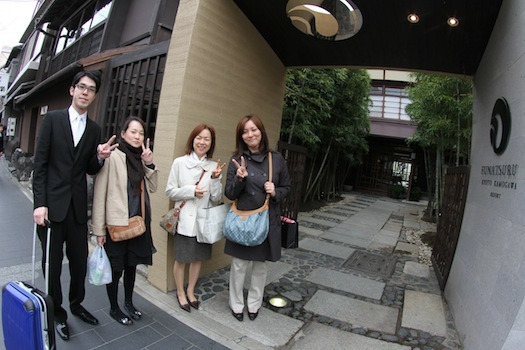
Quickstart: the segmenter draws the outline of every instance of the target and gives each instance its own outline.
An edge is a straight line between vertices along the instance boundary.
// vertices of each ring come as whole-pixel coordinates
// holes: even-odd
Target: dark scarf
[[[126,163],[127,167],[128,177],[131,182],[133,188],[133,192],[135,196],[140,195],[141,191],[141,182],[145,175],[141,158],[142,151],[142,147],[135,148],[129,144],[122,138],[119,143],[118,149],[125,153],[126,157]]]

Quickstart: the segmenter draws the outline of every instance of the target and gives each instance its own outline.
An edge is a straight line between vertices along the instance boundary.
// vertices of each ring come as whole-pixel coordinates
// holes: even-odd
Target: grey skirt
[[[177,262],[182,263],[190,263],[196,261],[206,261],[210,259],[211,255],[212,245],[197,242],[196,237],[190,237],[178,234],[174,235],[174,257]]]

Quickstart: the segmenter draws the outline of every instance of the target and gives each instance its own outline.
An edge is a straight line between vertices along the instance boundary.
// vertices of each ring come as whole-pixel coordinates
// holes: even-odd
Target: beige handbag
[[[146,230],[145,219],[144,220],[145,212],[144,185],[144,179],[141,183],[141,216],[134,216],[129,218],[129,222],[128,226],[107,225],[108,230],[110,234],[112,241],[117,242],[134,238],[143,234]]]

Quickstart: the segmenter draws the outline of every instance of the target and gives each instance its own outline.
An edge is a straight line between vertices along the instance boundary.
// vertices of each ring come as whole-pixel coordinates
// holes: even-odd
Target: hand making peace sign
[[[146,140],[146,145],[145,147],[143,143],[142,145],[142,149],[143,151],[141,155],[141,158],[147,166],[153,163],[153,154],[150,148],[150,140],[148,137]]]
[[[236,175],[236,176],[239,180],[243,180],[248,176],[248,172],[246,168],[245,161],[243,156],[241,156],[241,164],[240,164],[234,159],[232,159],[233,162],[237,168]]]
[[[113,135],[107,142],[103,144],[99,144],[97,147],[97,154],[100,159],[105,159],[109,157],[114,149],[118,147],[118,143],[112,145],[116,138],[116,135]]]
[[[220,159],[218,159],[217,163],[217,167],[213,170],[211,175],[212,179],[216,179],[217,178],[221,175],[222,169],[225,167],[226,163],[220,164]]]

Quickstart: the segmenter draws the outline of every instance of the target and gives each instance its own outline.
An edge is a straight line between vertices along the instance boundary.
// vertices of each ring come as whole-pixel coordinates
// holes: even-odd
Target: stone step
[[[318,268],[305,278],[310,282],[322,285],[334,289],[373,299],[380,300],[385,287],[385,283],[375,280],[350,274],[335,271],[324,268]]]
[[[445,337],[447,334],[447,327],[442,298],[438,295],[409,290],[405,290],[403,310],[401,326],[406,328],[410,328],[424,331],[431,334]]]
[[[328,317],[349,323],[354,327],[358,326],[391,334],[395,334],[399,311],[397,309],[347,297],[320,290],[319,289],[304,307],[306,310],[322,316]]]
[[[344,259],[346,260],[355,250],[355,249],[322,241],[317,240],[309,238],[304,238],[306,239],[301,240],[299,244],[300,248],[320,253],[326,255],[332,256]]]
[[[294,338],[294,343],[290,350],[308,350],[331,349],[360,350],[410,350],[411,347],[375,339],[345,331],[318,323],[313,322]]]
[[[248,344],[244,344],[251,339],[270,347],[281,347],[288,343],[293,336],[302,328],[304,322],[274,312],[264,307],[260,309],[257,319],[253,322],[248,320],[246,312],[244,322],[239,322],[232,316],[230,308],[228,304],[228,292],[222,292],[202,303],[199,311],[196,316],[202,317],[203,316],[214,321],[222,326],[222,328],[215,326],[216,330],[220,331],[222,337],[233,341],[247,349],[255,348]],[[193,311],[190,316],[193,317]],[[208,325],[211,322],[207,321]]]

